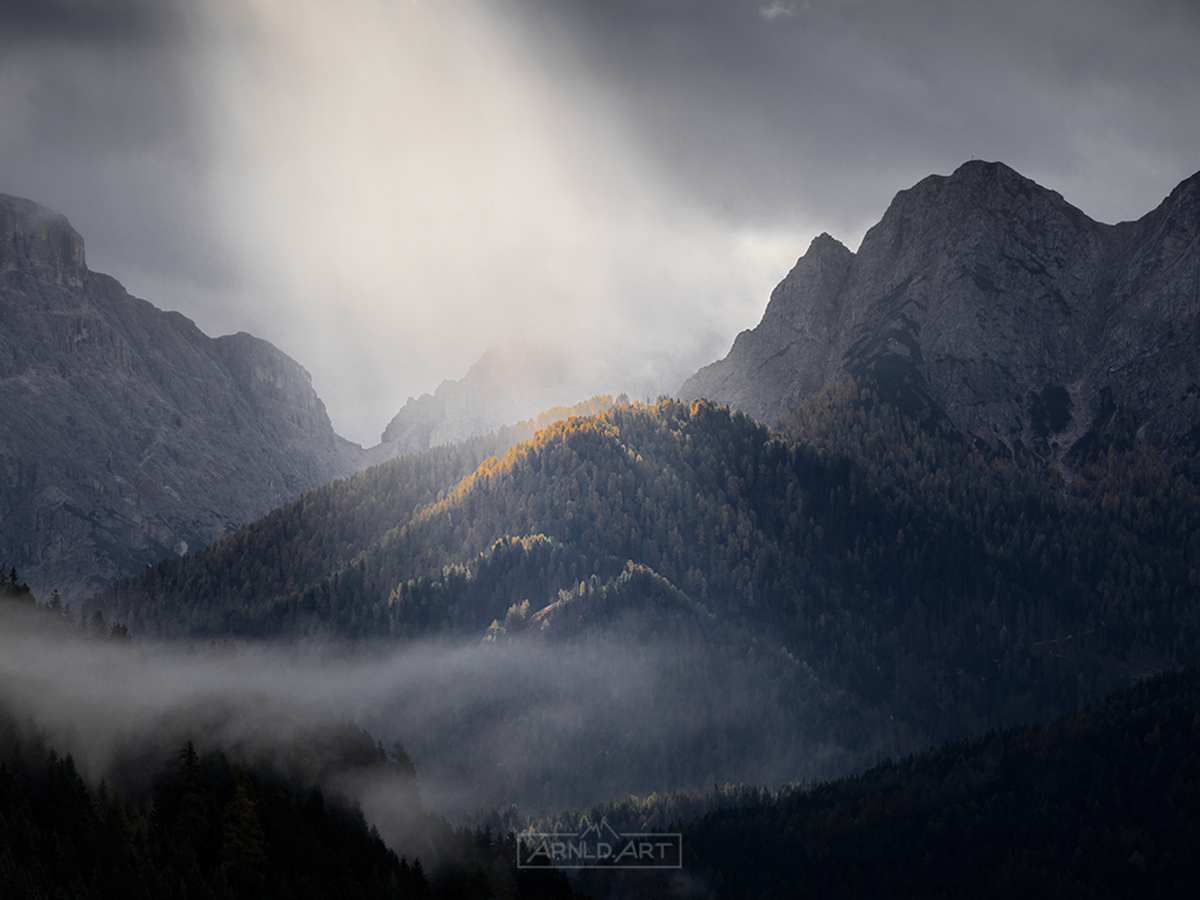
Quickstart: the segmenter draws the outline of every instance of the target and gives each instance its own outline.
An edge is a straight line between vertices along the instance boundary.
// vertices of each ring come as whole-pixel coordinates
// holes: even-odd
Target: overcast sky
[[[724,354],[736,333],[757,323],[772,288],[817,234],[826,230],[854,249],[897,192],[931,173],[947,174],[971,157],[1004,161],[1103,222],[1138,218],[1200,167],[1200,1],[1182,0],[338,0],[0,0],[0,192],[27,197],[66,214],[87,241],[88,263],[161,308],[181,310],[212,336],[243,329],[274,343],[308,368],[339,432],[369,446],[406,399],[462,376],[492,341],[526,337],[575,346],[581,359],[618,361],[619,380],[674,390],[685,373]]]

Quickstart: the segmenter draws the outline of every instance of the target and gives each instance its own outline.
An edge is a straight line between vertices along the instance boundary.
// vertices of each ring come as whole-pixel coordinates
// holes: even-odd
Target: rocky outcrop
[[[0,195],[0,563],[15,566],[42,600],[55,588],[74,603],[119,575],[129,574],[162,557],[208,543],[309,489],[361,468],[366,461],[363,449],[337,436],[305,370],[270,344],[246,334],[211,339],[180,313],[162,311],[128,294],[115,279],[87,270],[82,239],[63,217],[26,200]]]
[[[854,254],[826,233],[813,240],[808,251],[775,290],[759,327],[739,334],[727,358],[706,367],[691,377],[680,391],[683,399],[715,398],[764,422],[776,422],[782,414],[801,399],[819,391],[826,381],[823,360],[833,339],[838,322],[837,309],[839,292],[848,275]]]
[[[822,234],[774,292],[760,326],[738,336],[728,357],[697,372],[679,391],[685,400],[702,396],[729,404],[773,425],[786,410],[830,383],[851,376],[871,380],[885,398],[973,437],[1059,453],[1087,436],[1109,430],[1117,416],[1177,459],[1196,462],[1200,448],[1200,174],[1182,183],[1159,208],[1135,223],[1099,224],[1052,192],[999,163],[970,162],[947,177],[933,176],[898,194],[880,222],[867,232],[856,254]]]

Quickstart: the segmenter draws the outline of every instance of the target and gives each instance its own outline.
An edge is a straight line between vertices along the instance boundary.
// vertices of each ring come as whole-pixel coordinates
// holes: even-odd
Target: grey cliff
[[[697,372],[679,390],[684,400],[707,396],[774,425],[787,410],[832,382],[854,377],[871,381],[885,398],[963,434],[1012,447],[1019,445],[1059,456],[1087,436],[1105,432],[1119,416],[1175,460],[1195,465],[1200,451],[1200,174],[1184,182],[1155,210],[1135,222],[1104,225],[1003,164],[974,161],[945,176],[931,176],[897,195],[880,222],[867,232],[856,254],[825,234],[817,238],[774,292],[759,327],[739,335],[727,357]]]
[[[244,333],[211,339],[180,313],[163,311],[128,294],[114,278],[87,270],[82,239],[63,217],[26,200],[0,194],[0,518],[0,563],[15,566],[43,601],[54,588],[73,604],[118,576],[132,573],[166,555],[203,545],[312,488],[364,466],[364,450],[336,435],[305,370],[270,344]]]

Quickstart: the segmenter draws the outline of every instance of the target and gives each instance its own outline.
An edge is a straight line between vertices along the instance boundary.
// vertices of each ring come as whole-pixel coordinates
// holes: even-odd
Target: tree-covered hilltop
[[[88,613],[96,609],[131,618],[130,625],[138,634],[163,636],[253,634],[262,609],[346,568],[486,461],[559,419],[595,414],[614,405],[612,397],[601,395],[574,406],[553,408],[531,419],[488,435],[394,459],[308,493],[192,555],[164,559],[140,576],[116,582],[88,604]]]
[[[771,803],[738,803],[669,829],[682,831],[687,878],[716,898],[792,898],[799,892],[821,898],[926,897],[1189,897],[1200,878],[1200,696],[1200,667],[1164,673],[1042,727],[1024,726],[950,743],[899,762],[886,761],[861,775],[796,791]],[[669,895],[673,874],[589,872],[576,885],[595,896],[651,897]]]
[[[557,423],[475,467],[485,445],[471,442],[394,462],[314,492],[189,559],[168,561],[100,597],[100,604],[136,630],[217,637],[327,634],[358,639],[408,640],[437,634],[564,642],[612,638],[648,648],[670,636],[696,651],[676,673],[698,693],[720,692],[734,671],[758,673],[757,704],[796,711],[795,721],[776,735],[780,747],[831,735],[852,754],[908,753],[946,737],[1058,715],[1124,684],[1137,673],[1191,662],[1200,651],[1200,539],[1196,485],[1118,427],[1073,457],[1057,461],[970,444],[899,413],[864,388],[842,384],[813,399],[774,432],[721,406],[663,400],[653,407],[626,406]],[[655,610],[660,624],[648,630],[636,615]]]

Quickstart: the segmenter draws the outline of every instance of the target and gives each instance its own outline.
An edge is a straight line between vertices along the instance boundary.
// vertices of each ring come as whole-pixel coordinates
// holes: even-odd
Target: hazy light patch
[[[668,369],[656,391],[674,390],[677,371],[704,357],[717,335],[730,336],[765,303],[761,273],[743,266],[737,236],[725,225],[662,195],[645,172],[601,94],[560,90],[541,72],[533,71],[471,3],[403,4],[245,1],[212,26],[210,130],[219,137],[222,215],[250,279],[250,330],[271,340],[308,367],[339,431],[369,445],[406,397],[431,391],[445,378],[459,378],[492,342],[517,340],[584,345],[611,370],[580,386],[580,393],[624,389],[610,381],[635,356],[647,382]]]
[[[794,5],[774,0],[774,2],[759,7],[759,12],[763,19],[772,22],[782,18],[790,18],[798,15]]]

